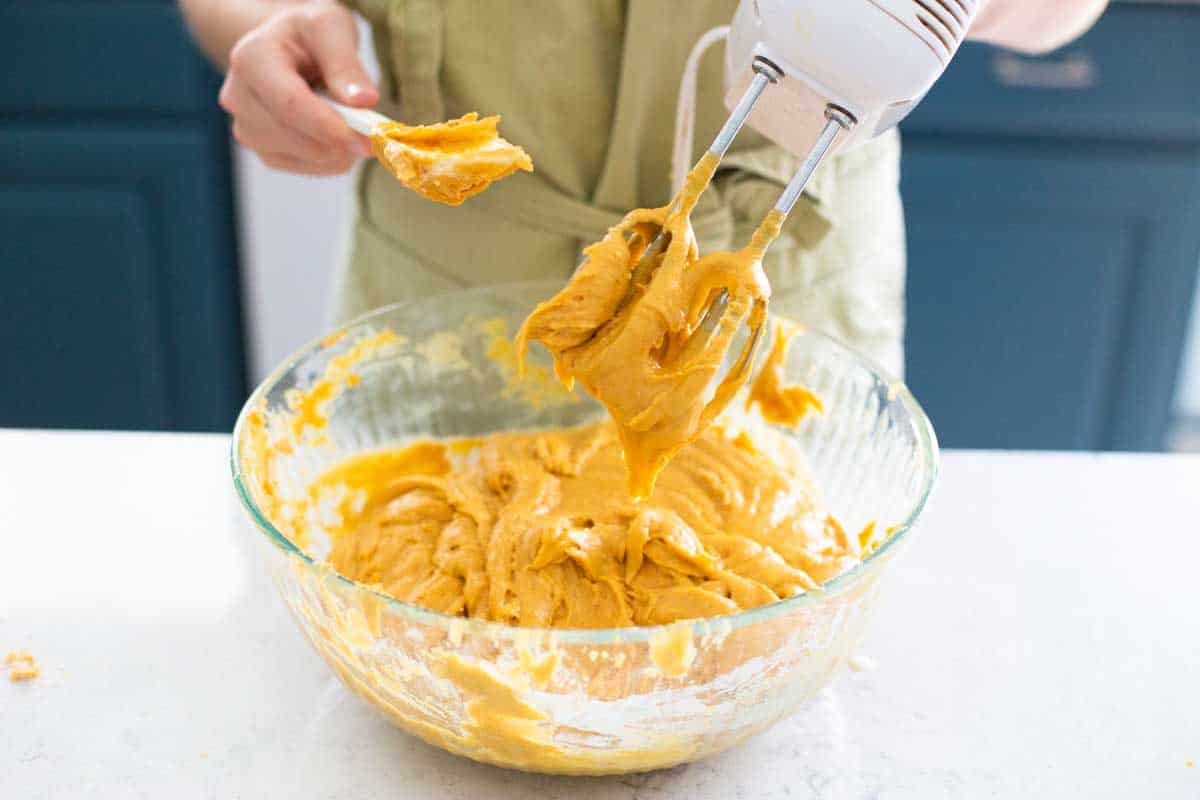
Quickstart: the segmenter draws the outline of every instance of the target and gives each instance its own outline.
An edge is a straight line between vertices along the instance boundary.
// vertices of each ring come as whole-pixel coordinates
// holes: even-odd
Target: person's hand
[[[358,33],[352,12],[331,2],[303,2],[277,12],[242,37],[230,52],[229,68],[219,96],[220,105],[232,116],[232,134],[238,142],[257,153],[264,163],[273,168],[310,175],[332,175],[347,172],[359,158],[371,155],[368,138],[355,133],[314,92],[313,86],[323,86],[333,98],[348,106],[371,107],[378,101],[378,92],[359,60],[357,51]]]

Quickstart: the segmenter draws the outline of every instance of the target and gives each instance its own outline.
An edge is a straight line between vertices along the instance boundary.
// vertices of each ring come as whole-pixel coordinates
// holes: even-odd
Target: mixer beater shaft
[[[857,122],[852,115],[838,106],[830,104],[825,109],[826,124],[799,167],[786,186],[774,207],[774,211],[782,215],[781,223],[789,214],[840,133],[850,130]],[[773,63],[760,58],[752,64],[756,75],[709,147],[709,154],[722,158],[769,84],[776,82],[784,75]],[[646,284],[670,242],[670,237],[663,229],[642,253],[631,274],[629,291],[624,302],[631,300],[639,289]],[[722,291],[714,298],[702,316],[690,344],[698,347],[713,334],[727,307],[728,294]],[[748,358],[740,359],[736,369],[748,369],[761,336],[761,327],[751,331]]]

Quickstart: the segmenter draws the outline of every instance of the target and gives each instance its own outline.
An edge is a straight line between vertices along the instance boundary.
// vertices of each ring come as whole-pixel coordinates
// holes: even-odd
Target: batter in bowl
[[[310,488],[313,504],[337,509],[326,531],[333,542],[327,561],[337,572],[409,603],[451,614],[521,626],[589,628],[653,625],[721,615],[763,605],[809,590],[852,565],[873,547],[872,531],[847,533],[820,503],[814,485],[788,440],[776,432],[740,430],[724,422],[710,427],[662,471],[652,496],[638,503],[629,498],[616,426],[606,422],[574,429],[490,435],[478,441],[417,443],[401,449],[360,455],[331,470]]]
[[[726,415],[685,445],[661,472],[649,497],[631,498],[620,432],[611,420],[568,429],[494,433],[478,439],[415,442],[402,447],[359,454],[334,466],[308,485],[303,502],[270,516],[302,546],[311,545],[319,532],[331,544],[325,560],[336,572],[403,601],[452,615],[538,628],[599,628],[662,624],[729,614],[806,592],[861,561],[887,536],[872,527],[847,532],[824,505],[793,440],[740,412]],[[354,390],[356,363],[400,341],[387,330],[354,342],[308,389],[290,394],[291,418],[279,420],[294,440],[324,436],[326,404],[343,391]],[[765,408],[797,408],[782,377],[788,327],[776,326],[776,341],[748,396]]]

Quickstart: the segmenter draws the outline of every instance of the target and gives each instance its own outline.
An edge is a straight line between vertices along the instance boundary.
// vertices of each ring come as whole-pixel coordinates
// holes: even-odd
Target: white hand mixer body
[[[764,64],[775,67],[781,75],[748,117],[749,125],[795,154],[808,151],[825,125],[825,109],[833,105],[857,122],[830,149],[844,149],[874,137],[896,125],[918,103],[944,70],[965,36],[979,8],[980,0],[741,0],[732,22],[726,47],[725,78],[727,105],[732,109]]]
[[[725,69],[726,103],[732,113],[709,150],[721,157],[744,122],[791,152],[807,155],[775,207],[787,214],[826,155],[858,145],[897,125],[921,99],[941,74],[965,37],[982,0],[741,0],[727,34]]]

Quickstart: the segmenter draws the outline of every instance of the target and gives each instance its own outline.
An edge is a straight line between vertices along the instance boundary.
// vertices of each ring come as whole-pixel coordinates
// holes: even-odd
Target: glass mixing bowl
[[[878,596],[880,577],[920,515],[935,480],[939,453],[930,423],[905,386],[832,339],[810,332],[793,339],[786,377],[817,392],[827,409],[788,433],[800,444],[830,509],[852,531],[873,520],[895,530],[876,552],[817,591],[726,617],[663,626],[592,630],[529,629],[452,617],[403,603],[338,575],[322,564],[319,542],[301,550],[290,538],[289,500],[325,469],[356,453],[427,437],[471,437],[494,431],[573,425],[598,418],[603,409],[584,395],[568,393],[551,380],[546,352],[534,346],[532,378],[518,381],[508,340],[532,307],[559,287],[535,282],[470,290],[377,310],[300,350],[267,378],[248,401],[234,432],[232,467],[237,490],[264,543],[271,575],[305,636],[348,686],[410,733],[453,752],[493,764],[542,772],[597,774],[650,770],[699,759],[735,745],[790,713],[822,687],[855,649]],[[297,390],[323,399],[328,425],[317,433],[296,423]],[[385,329],[398,337],[383,344]]]

